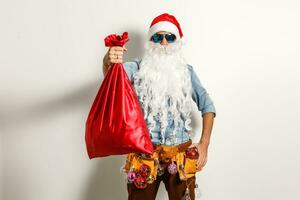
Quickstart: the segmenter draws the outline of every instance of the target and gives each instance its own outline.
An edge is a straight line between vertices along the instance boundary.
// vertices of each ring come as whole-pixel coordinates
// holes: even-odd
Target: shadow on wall
[[[79,199],[84,200],[95,200],[104,199],[108,200],[119,199],[127,199],[126,177],[124,172],[121,172],[120,168],[121,168],[125,161],[125,155],[120,156],[112,156],[100,158],[95,158],[95,160],[101,159],[101,162],[99,162],[93,172],[90,173],[90,176],[86,187],[86,191],[83,191],[83,196]],[[90,160],[93,161],[94,159]]]
[[[142,58],[142,56],[144,52],[144,46],[145,38],[147,37],[143,37],[143,33],[136,32],[135,30],[129,30],[128,33],[129,37],[129,41],[127,42],[125,46],[128,50],[128,51],[124,53],[124,62],[133,60],[135,58]],[[144,35],[146,36],[146,32]]]
[[[57,96],[52,99],[45,101],[16,110],[10,110],[8,114],[8,112],[0,112],[1,122],[0,120],[1,129],[8,130],[14,127],[17,120],[19,126],[25,125],[30,122],[38,120],[45,119],[54,115],[62,111],[75,108],[82,108],[91,107],[93,98],[95,98],[98,91],[103,80],[101,80],[96,80],[86,85],[82,85],[81,87],[76,90],[67,92],[61,96]],[[125,47],[129,50],[124,54],[124,62],[133,60],[135,58],[141,58],[143,53],[143,38],[141,34],[134,31],[128,31],[130,39]],[[96,73],[102,72],[102,62],[99,65],[99,71],[95,72]],[[100,61],[104,56],[105,55],[100,55]],[[108,47],[103,46],[103,48],[107,48]]]

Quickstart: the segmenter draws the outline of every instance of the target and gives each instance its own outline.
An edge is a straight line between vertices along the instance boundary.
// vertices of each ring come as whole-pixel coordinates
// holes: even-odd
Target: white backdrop
[[[152,19],[159,14],[166,12],[175,15],[181,24],[186,41],[185,53],[189,63],[193,65],[203,84],[214,101],[217,110],[206,167],[197,175],[198,188],[198,200],[265,200],[300,199],[299,184],[300,180],[299,131],[300,108],[299,55],[300,48],[299,5],[298,1],[256,0],[166,1],[112,0],[108,1],[92,0],[87,1],[73,0],[1,0],[0,35],[0,65],[1,69],[0,86],[0,123],[1,155],[0,166],[1,174],[0,192],[2,200],[72,200],[127,199],[126,185],[119,168],[124,162],[124,156],[116,156],[99,159],[89,160],[85,149],[84,130],[86,117],[102,80],[101,62],[106,50],[103,40],[107,34],[128,31],[130,39],[125,59],[127,61],[142,55],[142,43]],[[198,140],[201,129],[202,119],[195,105],[193,115],[196,134],[194,142]],[[157,199],[168,199],[162,182]]]

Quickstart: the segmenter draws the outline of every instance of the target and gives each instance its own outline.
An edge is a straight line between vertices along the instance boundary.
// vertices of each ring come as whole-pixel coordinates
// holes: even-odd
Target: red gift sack
[[[144,119],[142,110],[139,103],[138,98],[125,71],[122,63],[115,63],[110,68],[107,73],[96,96],[89,113],[86,121],[85,138],[88,155],[90,159],[97,157],[103,157],[111,155],[120,155],[134,152],[137,153],[153,153],[153,147],[148,129]],[[117,46],[123,46],[129,40],[127,31],[121,35],[111,34],[104,39],[106,47]]]

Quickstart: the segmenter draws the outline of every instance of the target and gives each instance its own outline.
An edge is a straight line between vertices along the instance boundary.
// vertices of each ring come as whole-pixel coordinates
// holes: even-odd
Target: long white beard
[[[165,143],[165,131],[168,124],[168,113],[174,120],[174,128],[171,134],[171,139],[176,142],[175,133],[177,127],[184,127],[188,130],[192,130],[189,125],[191,121],[190,117],[191,111],[191,96],[192,90],[190,74],[188,70],[187,64],[183,56],[182,51],[183,42],[180,39],[167,45],[156,44],[147,40],[144,46],[146,50],[141,62],[139,71],[134,75],[134,87],[142,106],[145,120],[147,120],[150,125],[149,130],[152,131],[155,123],[154,118],[159,121],[161,126],[162,142]],[[180,123],[182,119],[186,122],[183,124]],[[170,106],[168,106],[168,99],[170,102]]]

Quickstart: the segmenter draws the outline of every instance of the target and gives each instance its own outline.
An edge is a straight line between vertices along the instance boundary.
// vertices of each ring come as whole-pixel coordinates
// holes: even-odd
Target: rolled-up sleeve
[[[206,89],[203,86],[199,78],[193,69],[194,68],[190,65],[188,65],[191,75],[192,89],[192,98],[195,102],[197,105],[199,111],[201,111],[203,117],[204,114],[208,112],[212,112],[214,113],[214,117],[216,117],[216,109],[213,101]]]
[[[130,61],[123,63],[124,68],[128,77],[132,84],[133,80],[133,76],[136,71],[137,73],[138,67],[138,63],[135,61],[139,61],[135,59],[132,61]]]

